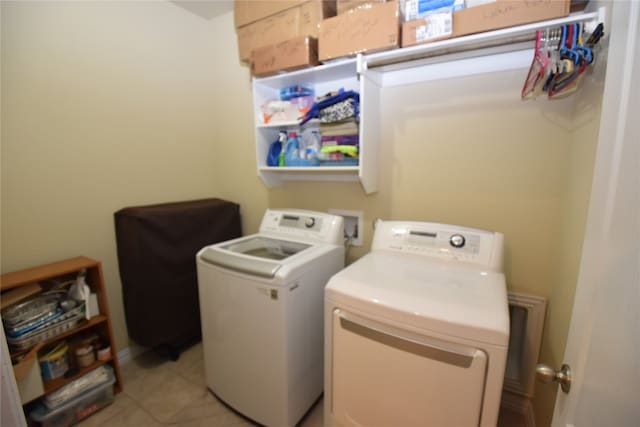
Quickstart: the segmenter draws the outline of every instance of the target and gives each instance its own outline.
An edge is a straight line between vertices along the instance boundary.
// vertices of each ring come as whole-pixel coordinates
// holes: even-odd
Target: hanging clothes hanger
[[[549,58],[541,47],[542,31],[537,29],[536,34],[534,56],[520,96],[524,99],[530,97],[535,94],[535,89],[539,81],[543,80],[546,74],[545,71],[549,64]]]
[[[541,92],[546,92],[550,99],[567,96],[575,92],[581,84],[583,74],[589,65],[593,64],[595,60],[595,53],[593,48],[604,35],[604,25],[600,23],[584,43],[584,23],[575,23],[542,32],[541,30],[536,31],[534,56],[521,92],[522,99],[536,98]]]
[[[542,78],[537,79],[535,84],[533,96],[534,98],[541,94],[544,90],[544,87],[550,76],[557,68],[556,61],[552,53],[553,51],[552,46],[554,34],[553,30],[546,28],[542,36],[542,44],[541,51],[547,59],[547,61]]]
[[[589,64],[593,63],[594,58],[592,49],[583,43],[583,39],[584,25],[581,23],[577,25],[579,25],[578,48],[583,54],[585,59]]]
[[[586,64],[583,53],[577,49],[577,42],[579,29],[577,24],[563,26],[563,35],[560,49],[563,67],[562,72],[554,76],[547,89],[549,98],[557,98],[559,94],[568,95],[574,92],[577,88],[580,81],[580,77],[586,68]]]
[[[591,48],[596,45],[599,41],[604,35],[604,25],[603,23],[599,23],[594,31],[587,40],[586,45]]]
[[[549,89],[548,94],[549,98],[556,98],[560,96],[565,96],[574,93],[578,88],[581,82],[583,74],[589,64],[593,63],[593,54],[591,49],[582,46],[582,25],[577,24],[573,24],[570,32],[571,44],[570,50],[577,53],[578,57],[578,61],[575,69],[563,79],[554,82]]]

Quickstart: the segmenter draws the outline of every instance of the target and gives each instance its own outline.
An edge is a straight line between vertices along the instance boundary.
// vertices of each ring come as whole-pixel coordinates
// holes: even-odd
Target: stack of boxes
[[[419,44],[509,27],[568,15],[570,7],[570,0],[451,0],[452,5],[445,9],[430,10],[426,4],[436,2],[436,0],[405,0],[406,3],[418,3],[418,7],[415,15],[409,16],[402,25],[402,47],[406,47]]]
[[[253,49],[286,41],[301,36],[318,37],[318,25],[324,19],[335,15],[335,1],[309,0],[285,0],[275,1],[235,0],[234,13],[240,60],[244,62],[249,61]]]
[[[283,71],[289,71],[361,53],[367,53],[403,47],[564,16],[569,13],[570,0],[336,0],[235,0],[235,18],[240,60],[251,64],[253,76],[264,76]]]
[[[247,0],[235,0],[234,13],[240,61],[252,63],[252,73],[258,76],[273,73],[279,70],[289,70],[317,64],[317,42],[319,25],[324,19],[335,15],[336,2],[319,0],[267,0],[263,1]]]

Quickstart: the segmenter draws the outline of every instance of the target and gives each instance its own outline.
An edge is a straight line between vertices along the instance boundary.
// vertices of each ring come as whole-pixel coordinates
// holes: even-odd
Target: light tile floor
[[[148,427],[167,426],[190,427],[256,427],[254,423],[231,410],[208,391],[205,384],[202,345],[199,343],[186,350],[176,362],[169,361],[158,356],[152,352],[145,353],[121,367],[123,379],[123,392],[116,395],[114,403],[80,423],[80,427]],[[323,427],[323,401],[319,400],[301,422],[299,427]],[[522,416],[501,410],[498,427],[515,427],[524,425]]]
[[[200,342],[183,352],[178,360],[174,362],[161,358],[153,352],[146,352],[121,367],[123,382],[123,392],[116,395],[114,403],[88,418],[78,425],[82,427],[149,427],[166,426],[191,427],[217,427],[238,426],[253,427],[257,425],[238,414],[229,408],[208,391],[205,384],[202,346]],[[301,426],[308,427],[322,427],[322,401],[320,400],[309,412],[302,421]]]

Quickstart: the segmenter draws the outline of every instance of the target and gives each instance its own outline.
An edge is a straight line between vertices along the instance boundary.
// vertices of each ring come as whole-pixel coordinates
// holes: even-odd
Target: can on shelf
[[[93,351],[93,347],[89,344],[85,344],[78,347],[75,352],[76,356],[76,360],[79,367],[86,367],[90,365],[95,362],[95,356]]]
[[[101,361],[105,361],[110,359],[111,354],[111,350],[110,346],[106,346],[97,350],[97,359]]]

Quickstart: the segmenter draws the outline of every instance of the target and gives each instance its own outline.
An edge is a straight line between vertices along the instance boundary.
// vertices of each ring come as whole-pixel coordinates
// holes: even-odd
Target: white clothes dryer
[[[377,221],[372,251],[331,278],[325,291],[325,426],[495,426],[497,422],[509,337],[508,301],[504,276],[502,272],[503,235],[495,232],[434,223]]]
[[[209,389],[223,401],[252,420],[267,426],[280,427],[294,426],[323,392],[323,304],[324,288],[330,277],[344,267],[343,217],[330,214],[298,210],[266,210],[259,233],[206,247],[196,255],[206,382]]]

